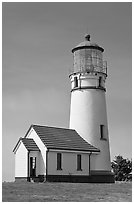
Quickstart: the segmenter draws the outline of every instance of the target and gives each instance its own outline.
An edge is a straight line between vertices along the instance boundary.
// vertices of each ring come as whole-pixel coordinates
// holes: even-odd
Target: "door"
[[[30,176],[31,178],[36,177],[36,157],[30,157]]]

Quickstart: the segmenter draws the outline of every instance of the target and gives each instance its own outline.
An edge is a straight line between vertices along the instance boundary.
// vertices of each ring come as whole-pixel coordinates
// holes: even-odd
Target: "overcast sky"
[[[70,98],[70,91],[69,70],[73,65],[73,58],[71,49],[84,40],[84,36],[87,31],[90,33],[92,42],[96,42],[105,49],[104,56],[104,60],[108,60],[108,75],[106,83],[107,90],[106,94],[109,130],[111,158],[113,159],[115,155],[120,155],[130,159],[132,150],[131,145],[131,114],[132,110],[131,106],[132,101],[131,94],[132,71],[131,54],[132,50],[131,11],[131,3],[119,2],[105,3],[98,3],[92,2],[82,3],[78,2],[72,3],[48,3],[44,2],[40,3],[17,3],[3,2],[3,26],[2,31],[3,53],[2,58],[3,62],[2,77],[2,82],[3,96],[2,100],[3,118],[3,138],[2,142],[3,156],[3,180],[14,180],[14,156],[12,151],[19,138],[24,136],[31,124],[36,124],[63,127],[68,128],[69,124]]]

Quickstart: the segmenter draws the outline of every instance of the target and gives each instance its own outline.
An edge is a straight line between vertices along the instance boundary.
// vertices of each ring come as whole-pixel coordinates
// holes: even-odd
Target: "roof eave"
[[[40,150],[38,148],[37,150],[29,149],[27,147],[25,148],[29,151],[36,151],[40,152]]]
[[[100,52],[104,52],[104,48],[103,48],[99,46],[87,45],[82,45],[84,46],[79,46],[72,49],[72,53],[73,53],[78,50],[83,49],[96,49],[102,51]]]
[[[82,149],[74,149],[64,148],[60,148],[56,147],[58,148],[54,147],[47,147],[48,151],[49,150],[53,149],[51,150],[56,150],[63,151],[61,150],[74,151],[87,152],[91,152],[89,153],[94,152],[98,153],[101,151],[98,149],[94,150],[96,149],[92,150]]]
[[[19,144],[22,138],[23,137],[20,137],[16,145],[12,151],[15,153],[15,151]]]
[[[33,127],[33,123],[29,128],[24,137],[25,138],[26,138],[28,134]]]

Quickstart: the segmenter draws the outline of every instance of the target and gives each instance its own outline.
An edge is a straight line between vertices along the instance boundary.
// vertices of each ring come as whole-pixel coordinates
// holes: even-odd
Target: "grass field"
[[[28,201],[37,202],[67,202],[65,201],[72,202],[85,202],[83,201],[90,202],[131,202],[132,200],[132,183],[118,183],[120,182],[113,184],[102,184],[80,183],[34,183],[24,182],[20,183],[14,182],[4,182],[2,185],[2,201],[5,202],[30,202]]]

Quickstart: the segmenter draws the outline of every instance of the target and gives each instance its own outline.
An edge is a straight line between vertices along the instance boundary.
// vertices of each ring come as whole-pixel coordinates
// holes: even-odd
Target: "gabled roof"
[[[29,138],[23,138],[21,139],[23,143],[27,149],[27,150],[32,151],[40,151],[38,147],[34,141],[33,139]]]
[[[14,153],[16,149],[20,143],[21,140],[22,142],[28,151],[40,151],[38,147],[34,141],[33,139],[29,138],[21,138],[21,136],[15,147],[13,150]]]
[[[29,130],[32,128],[34,129],[37,134],[40,138],[41,140],[48,149],[52,149],[69,150],[86,151],[94,152],[98,152],[101,151],[97,148],[93,146],[84,140],[75,130],[62,128],[52,127],[36,125],[32,125]],[[26,133],[26,135],[25,138],[27,135]]]

